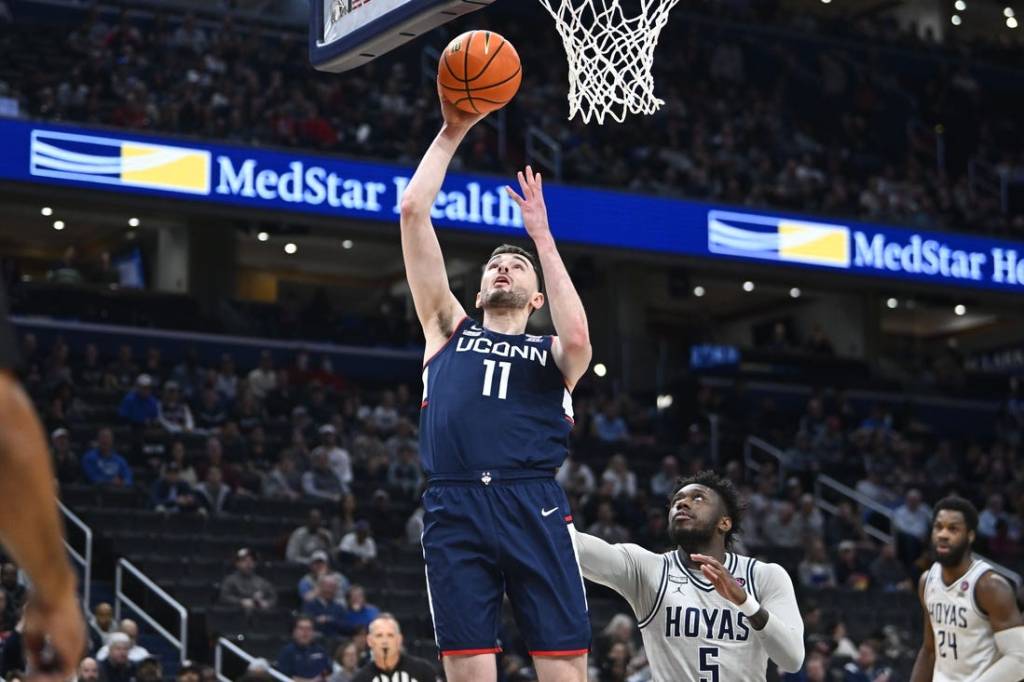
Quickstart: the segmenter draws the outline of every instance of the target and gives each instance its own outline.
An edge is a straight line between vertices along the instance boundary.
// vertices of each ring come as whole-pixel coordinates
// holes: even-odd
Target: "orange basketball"
[[[462,110],[471,113],[489,113],[501,108],[513,98],[520,87],[522,72],[520,59],[514,47],[503,36],[490,31],[474,30],[462,34],[451,41],[441,57],[438,76],[442,93],[446,100]]]

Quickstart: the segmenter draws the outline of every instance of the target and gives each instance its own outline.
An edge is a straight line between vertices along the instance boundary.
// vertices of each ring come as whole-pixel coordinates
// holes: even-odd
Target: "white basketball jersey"
[[[765,682],[769,657],[761,639],[737,606],[722,597],[698,570],[691,570],[682,564],[676,552],[656,554],[633,544],[610,545],[581,534],[581,566],[586,578],[613,588],[629,602],[637,617],[654,682]],[[745,589],[779,617],[799,625],[802,640],[802,624],[791,580],[779,565],[761,563],[753,558],[727,553],[723,564]]]
[[[982,560],[974,560],[967,572],[951,585],[944,585],[940,563],[934,563],[928,573],[924,589],[924,602],[929,615],[934,638],[935,654],[933,682],[971,682],[978,679],[999,657],[990,623],[975,601],[975,588],[979,579],[993,568]]]

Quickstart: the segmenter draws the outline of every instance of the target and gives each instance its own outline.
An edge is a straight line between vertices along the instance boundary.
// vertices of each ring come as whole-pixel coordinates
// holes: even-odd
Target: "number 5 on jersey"
[[[489,359],[484,359],[483,363],[485,367],[485,374],[483,384],[482,395],[492,397],[492,391],[495,368],[496,364],[500,370],[500,376],[497,397],[503,400],[507,398],[508,379],[511,366],[511,362],[499,362]]]

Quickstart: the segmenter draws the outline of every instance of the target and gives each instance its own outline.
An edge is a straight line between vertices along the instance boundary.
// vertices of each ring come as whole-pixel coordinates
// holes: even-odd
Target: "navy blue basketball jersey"
[[[422,378],[424,386],[420,422],[420,447],[423,467],[427,475],[464,473],[482,470],[542,469],[553,471],[561,466],[567,454],[568,438],[573,422],[571,396],[551,351],[553,337],[527,334],[509,335],[487,330],[467,317],[460,322],[449,340],[425,365]]]

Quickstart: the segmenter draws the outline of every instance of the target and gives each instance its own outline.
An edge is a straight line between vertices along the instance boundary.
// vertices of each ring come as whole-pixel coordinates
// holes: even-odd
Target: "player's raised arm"
[[[48,636],[57,656],[53,679],[66,679],[73,675],[85,645],[85,631],[76,592],[76,577],[68,561],[62,538],[63,534],[54,495],[55,481],[41,426],[29,399],[11,372],[0,370],[0,498],[5,501],[4,511],[0,516],[0,540],[18,564],[27,572],[33,583],[33,592],[25,610],[25,648],[34,667],[40,666],[44,640]]]
[[[592,357],[588,323],[584,307],[558,252],[549,224],[543,193],[541,173],[534,173],[528,165],[525,171],[518,174],[522,197],[511,188],[507,188],[508,195],[520,206],[526,231],[534,242],[546,283],[547,299],[550,305],[552,319],[557,335],[552,346],[553,357],[571,390],[587,370]]]
[[[427,339],[427,350],[430,354],[432,342],[445,339],[451,334],[454,326],[465,313],[462,306],[450,291],[442,252],[431,221],[431,210],[443,183],[449,165],[459,145],[467,133],[484,116],[465,113],[447,102],[439,93],[444,121],[441,129],[422,159],[401,200],[401,239],[406,273],[417,314]]]
[[[925,596],[924,592],[927,576],[927,572],[921,575],[919,582],[919,597],[922,606],[923,622],[923,641],[915,662],[909,682],[932,682],[935,660],[934,636],[927,607],[925,603]]]
[[[1006,579],[994,572],[989,572],[980,579],[976,586],[975,595],[978,605],[988,616],[994,635],[996,647],[1001,656],[978,678],[976,682],[1018,682],[1024,678],[1024,618],[1018,608],[1013,588]]]
[[[570,525],[577,549],[581,572],[584,578],[615,590],[629,603],[641,623],[649,619],[658,596],[657,586],[662,582],[667,565],[662,557],[633,544],[610,544],[600,538],[578,531]],[[649,590],[651,584],[656,587]]]

